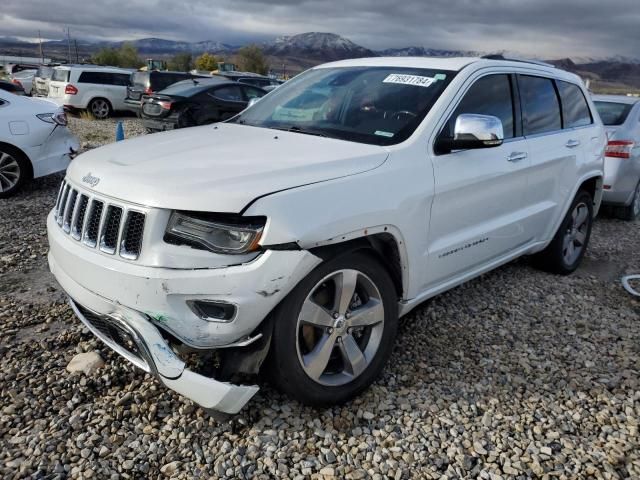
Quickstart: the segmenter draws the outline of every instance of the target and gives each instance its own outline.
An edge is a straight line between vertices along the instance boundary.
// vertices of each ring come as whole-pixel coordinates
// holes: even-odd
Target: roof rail
[[[514,62],[529,63],[552,68],[557,68],[556,66],[550,63],[536,60],[516,58],[508,58],[501,54],[488,54],[490,55],[485,55],[480,58],[484,58],[482,59],[497,60],[510,61]]]

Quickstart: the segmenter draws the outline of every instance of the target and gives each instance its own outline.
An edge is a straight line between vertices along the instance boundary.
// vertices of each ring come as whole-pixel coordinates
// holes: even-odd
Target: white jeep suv
[[[578,76],[554,68],[529,62],[471,58],[369,58],[324,64],[297,76],[228,122],[132,139],[85,153],[71,164],[48,222],[50,267],[84,324],[110,347],[175,390],[207,408],[234,414],[259,390],[249,382],[252,374],[267,373],[279,388],[306,404],[325,405],[346,401],[372,383],[390,356],[399,319],[427,299],[522,255],[532,255],[537,265],[564,275],[576,269],[584,255],[602,194],[604,129]]]

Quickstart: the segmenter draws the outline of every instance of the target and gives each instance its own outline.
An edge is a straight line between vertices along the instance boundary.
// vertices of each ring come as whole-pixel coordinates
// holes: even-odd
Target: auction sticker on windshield
[[[383,81],[383,83],[391,83],[416,86],[427,87],[431,86],[435,82],[439,80],[443,80],[446,76],[439,74],[433,77],[428,77],[415,75],[401,74],[389,74]]]

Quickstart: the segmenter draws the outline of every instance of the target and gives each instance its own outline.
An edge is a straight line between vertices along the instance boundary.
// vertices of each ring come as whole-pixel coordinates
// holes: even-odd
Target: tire
[[[18,192],[31,177],[31,164],[24,154],[15,148],[5,145],[0,145],[0,198],[7,198],[12,196]]]
[[[343,403],[357,395],[371,384],[381,372],[392,350],[397,330],[397,296],[394,284],[387,270],[372,256],[362,250],[334,257],[320,265],[298,284],[273,313],[274,329],[268,366],[271,379],[280,390],[304,404],[317,407]],[[347,287],[345,295],[338,295],[340,284],[352,285],[355,278],[355,287],[353,296],[347,298],[352,290]],[[341,312],[332,316],[331,311]]]
[[[111,105],[109,101],[103,98],[93,98],[88,105],[88,109],[95,118],[100,119],[106,119],[111,115],[113,110]]]
[[[630,205],[622,207],[617,208],[617,215],[620,219],[628,221],[632,221],[640,217],[640,181],[635,188],[634,195],[631,201]]]
[[[577,194],[559,228],[550,244],[542,251],[533,257],[536,266],[546,271],[563,275],[568,275],[577,269],[587,249],[593,222],[593,200],[589,193],[581,190]]]

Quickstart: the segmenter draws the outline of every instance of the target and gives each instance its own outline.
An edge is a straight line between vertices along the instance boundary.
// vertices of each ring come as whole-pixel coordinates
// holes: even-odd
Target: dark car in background
[[[32,91],[32,96],[47,97],[49,92],[49,83],[53,75],[54,67],[60,64],[50,64],[48,65],[43,65],[39,66],[33,80]]]
[[[130,108],[130,109],[139,113],[143,96],[152,94],[160,91],[177,82],[194,78],[203,78],[203,76],[183,72],[163,71],[142,71],[132,73],[129,82],[125,102]]]
[[[9,92],[18,95],[25,95],[25,91],[22,85],[17,84],[9,81],[1,80],[0,81],[0,90],[8,91]]]
[[[219,74],[227,79],[261,88],[267,91],[271,90],[282,84],[283,82],[266,76],[250,72],[229,71],[227,72],[220,72]]]
[[[214,123],[228,119],[245,109],[251,99],[263,97],[268,92],[254,86],[237,83],[221,77],[212,77],[187,80],[176,83],[161,91],[152,95],[143,97],[141,112],[143,124],[148,131],[160,131]]]

